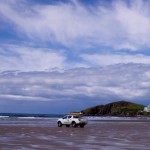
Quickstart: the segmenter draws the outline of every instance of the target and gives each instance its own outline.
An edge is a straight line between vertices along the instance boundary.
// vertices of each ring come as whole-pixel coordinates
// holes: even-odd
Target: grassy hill
[[[144,106],[138,104],[125,101],[121,101],[117,102],[113,102],[105,105],[99,105],[94,107],[88,108],[84,110],[80,111],[85,115],[92,116],[136,116],[141,114],[144,108]]]

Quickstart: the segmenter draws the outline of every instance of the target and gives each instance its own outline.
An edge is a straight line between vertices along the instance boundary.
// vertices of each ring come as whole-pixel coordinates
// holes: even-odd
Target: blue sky
[[[150,105],[150,100],[149,96],[150,90],[150,2],[147,0],[94,0],[67,0],[63,1],[59,0],[1,0],[0,3],[0,90],[0,112],[46,113],[66,113],[70,111],[79,111],[88,107],[107,103],[115,101],[125,100],[145,105]]]

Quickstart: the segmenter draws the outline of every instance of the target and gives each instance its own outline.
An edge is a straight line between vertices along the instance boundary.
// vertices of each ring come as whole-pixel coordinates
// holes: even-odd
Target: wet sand
[[[132,121],[124,120],[114,121],[116,120],[91,121],[83,128],[61,127],[60,129],[56,124],[56,120],[38,120],[34,121],[30,120],[30,124],[23,123],[19,123],[15,124],[15,122],[6,124],[0,123],[0,150],[59,150],[57,149],[66,150],[150,150],[150,120],[140,120]]]

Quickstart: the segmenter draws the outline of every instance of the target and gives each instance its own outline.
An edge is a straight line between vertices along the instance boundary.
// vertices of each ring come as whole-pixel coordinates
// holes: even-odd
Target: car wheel
[[[76,123],[74,122],[72,122],[72,127],[75,127],[73,128],[77,127]]]
[[[58,125],[58,127],[62,127],[62,124],[59,120]]]
[[[80,125],[81,128],[84,128],[84,125]]]

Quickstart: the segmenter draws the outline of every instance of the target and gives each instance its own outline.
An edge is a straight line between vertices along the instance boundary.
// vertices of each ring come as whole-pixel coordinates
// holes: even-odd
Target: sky
[[[0,0],[0,112],[23,113],[52,113],[54,114],[67,113],[71,111],[79,111],[89,107],[124,100],[145,105],[150,105],[150,0],[70,0]]]

